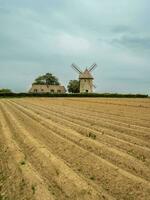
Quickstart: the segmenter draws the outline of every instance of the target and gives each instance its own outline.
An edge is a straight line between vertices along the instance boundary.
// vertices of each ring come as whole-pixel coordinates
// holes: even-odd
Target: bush
[[[13,98],[14,96],[14,98],[18,97],[16,98],[29,97],[81,97],[86,98],[90,97],[97,98],[95,97],[116,98],[146,98],[150,97],[148,95],[140,94],[125,94],[109,93],[81,93],[73,94],[67,93],[61,94],[55,93],[51,94],[53,93],[43,93],[45,94],[41,93],[0,93],[0,97],[3,98],[7,98],[9,97]]]
[[[79,93],[80,89],[80,82],[77,80],[70,80],[68,86],[67,86],[69,93]]]
[[[0,93],[11,93],[13,92],[9,89],[2,88],[4,89],[0,89]]]

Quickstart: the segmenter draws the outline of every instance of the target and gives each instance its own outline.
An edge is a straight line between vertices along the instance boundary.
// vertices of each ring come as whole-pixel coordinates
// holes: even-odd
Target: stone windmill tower
[[[91,76],[91,72],[95,69],[97,65],[94,63],[93,65],[88,68],[86,68],[84,72],[81,71],[79,67],[74,64],[71,65],[74,70],[78,73],[79,73],[80,89],[80,93],[92,93],[93,91],[93,87],[95,88],[94,84],[93,86],[93,81],[94,79],[92,75]]]

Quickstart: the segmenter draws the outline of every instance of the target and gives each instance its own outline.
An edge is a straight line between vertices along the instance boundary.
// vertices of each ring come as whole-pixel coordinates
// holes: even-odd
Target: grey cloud
[[[129,48],[137,49],[146,50],[150,50],[150,37],[143,37],[137,36],[131,35],[133,36],[126,35],[122,36],[122,37],[118,39],[114,39],[112,40],[112,44],[119,45]]]
[[[132,32],[132,31],[131,27],[124,25],[116,25],[118,26],[114,26],[111,30],[112,32],[117,33],[125,33],[128,32],[126,33]]]

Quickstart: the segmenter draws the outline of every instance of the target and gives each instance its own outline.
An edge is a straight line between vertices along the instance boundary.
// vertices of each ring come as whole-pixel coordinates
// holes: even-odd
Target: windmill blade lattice
[[[83,73],[77,65],[73,64],[70,66],[77,72],[81,74],[83,74]]]
[[[89,67],[88,70],[90,72],[94,70],[97,66],[97,64],[95,63]]]
[[[92,86],[96,89],[96,86],[93,84]]]

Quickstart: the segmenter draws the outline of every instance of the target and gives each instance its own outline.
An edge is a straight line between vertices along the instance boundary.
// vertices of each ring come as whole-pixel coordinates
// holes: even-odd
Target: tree
[[[78,80],[70,80],[68,86],[67,87],[69,92],[72,93],[79,93],[80,91],[80,84]]]
[[[47,73],[44,75],[40,76],[37,78],[35,80],[33,84],[38,85],[60,85],[60,84],[57,77],[53,76],[51,73]]]
[[[9,89],[3,88],[4,89],[0,89],[0,93],[11,93],[13,92]]]

